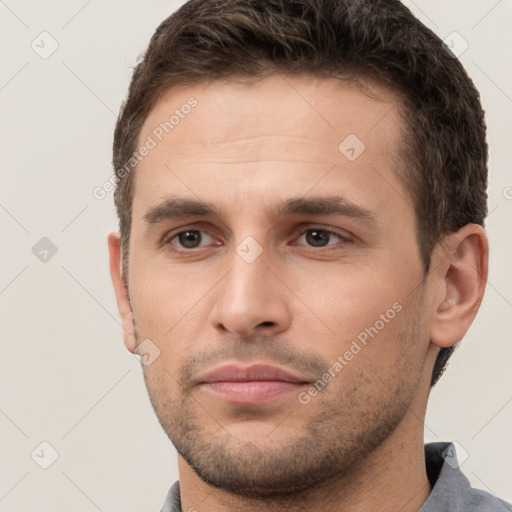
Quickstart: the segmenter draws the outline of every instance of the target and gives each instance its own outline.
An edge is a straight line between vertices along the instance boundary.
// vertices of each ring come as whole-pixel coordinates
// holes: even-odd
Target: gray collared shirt
[[[472,488],[469,481],[459,469],[454,444],[442,442],[425,444],[426,467],[429,480],[432,487],[431,493],[419,512],[512,512],[512,506],[504,501],[484,491]],[[175,482],[169,491],[161,512],[186,512],[181,509],[179,482]]]

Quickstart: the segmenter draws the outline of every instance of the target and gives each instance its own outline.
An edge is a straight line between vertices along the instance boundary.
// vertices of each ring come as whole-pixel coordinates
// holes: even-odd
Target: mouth
[[[219,366],[199,379],[199,385],[206,392],[225,401],[236,404],[261,404],[271,402],[291,393],[297,392],[304,386],[310,384],[306,380],[283,369],[274,366],[262,364],[255,364],[248,366],[241,366],[233,364]]]

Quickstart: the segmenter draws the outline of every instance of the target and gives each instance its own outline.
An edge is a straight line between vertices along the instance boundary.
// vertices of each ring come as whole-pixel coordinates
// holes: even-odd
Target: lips
[[[207,392],[221,399],[238,404],[258,404],[270,402],[290,393],[296,392],[309,382],[279,367],[262,364],[255,364],[248,366],[241,366],[232,364],[218,367],[202,376],[199,380],[200,387]]]

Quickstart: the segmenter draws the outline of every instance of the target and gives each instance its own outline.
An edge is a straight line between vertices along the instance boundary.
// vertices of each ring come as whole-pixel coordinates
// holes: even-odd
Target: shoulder
[[[456,450],[453,443],[440,443],[425,444],[425,457],[427,474],[432,487],[431,493],[420,512],[440,512],[444,511],[457,512],[512,512],[512,505],[485,491],[474,489],[459,467]]]
[[[466,511],[470,512],[512,512],[512,505],[485,491],[470,488],[465,497],[465,501],[467,505]]]
[[[179,481],[176,481],[171,487],[166,497],[165,503],[163,505],[160,512],[181,512],[181,507],[180,492]]]

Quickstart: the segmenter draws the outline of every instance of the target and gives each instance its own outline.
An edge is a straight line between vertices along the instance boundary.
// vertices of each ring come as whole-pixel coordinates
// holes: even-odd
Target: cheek
[[[319,316],[336,335],[352,336],[361,330],[372,325],[397,302],[402,303],[404,296],[403,291],[397,283],[401,280],[397,279],[394,283],[388,280],[389,273],[376,268],[371,272],[364,268],[359,268],[353,265],[339,265],[337,269],[320,272],[298,272],[295,279],[297,296],[301,298],[307,306]],[[394,317],[396,312],[392,310],[389,315]],[[300,318],[295,319],[300,322]]]
[[[418,335],[418,317],[421,313],[406,283],[417,282],[412,275],[399,274],[391,268],[386,271],[380,267],[371,272],[366,269],[349,267],[324,275],[310,275],[308,280],[302,279],[298,287],[298,295],[304,298],[308,308],[316,314],[319,321],[308,313],[307,318],[313,318],[313,323],[305,320],[306,316],[296,316],[294,331],[301,334],[298,338],[306,351],[314,351],[333,364],[342,355],[342,364],[365,372],[364,368],[381,368],[383,379],[390,372],[401,358],[408,354],[412,357],[416,357],[415,352],[423,349],[410,341]],[[312,345],[306,341],[316,338],[322,338],[322,342]]]
[[[354,395],[361,397],[367,396],[384,397],[394,393],[400,394],[404,390],[413,388],[421,374],[428,345],[428,333],[418,321],[422,314],[414,305],[395,301],[388,307],[387,301],[382,301],[357,311],[353,310],[354,319],[351,323],[351,317],[345,317],[350,327],[345,331],[341,322],[337,335],[329,345],[329,354],[322,355],[333,364],[336,360],[341,363],[340,378],[336,379],[338,389],[343,389],[347,386],[355,388]]]
[[[212,276],[213,272],[207,272],[196,267],[192,269],[174,266],[164,263],[157,262],[153,259],[139,265],[134,262],[133,268],[138,270],[130,275],[130,292],[133,298],[132,304],[139,316],[152,321],[153,326],[161,328],[161,322],[172,325],[176,321],[182,317],[197,304],[213,285],[215,280]]]

